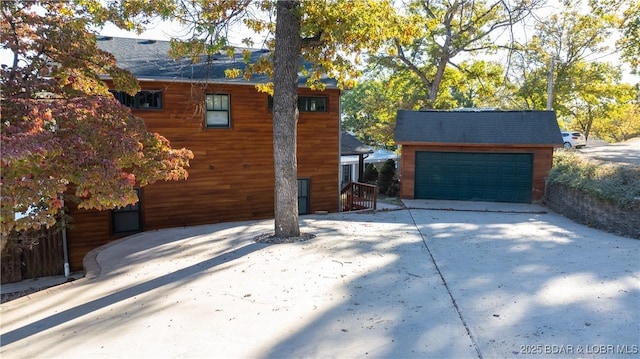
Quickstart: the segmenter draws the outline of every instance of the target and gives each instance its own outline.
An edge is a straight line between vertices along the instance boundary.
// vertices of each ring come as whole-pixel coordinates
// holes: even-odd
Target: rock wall
[[[636,200],[633,206],[627,210],[622,210],[616,206],[613,202],[599,199],[579,190],[574,189],[562,184],[546,182],[545,203],[547,207],[577,222],[602,230],[619,235],[640,239],[640,200]]]

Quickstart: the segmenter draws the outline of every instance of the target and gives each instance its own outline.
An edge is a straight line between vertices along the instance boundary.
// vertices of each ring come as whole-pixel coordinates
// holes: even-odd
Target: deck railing
[[[356,182],[349,182],[341,191],[341,203],[342,211],[351,211],[371,209],[375,210],[377,207],[377,194],[378,190],[377,186]]]

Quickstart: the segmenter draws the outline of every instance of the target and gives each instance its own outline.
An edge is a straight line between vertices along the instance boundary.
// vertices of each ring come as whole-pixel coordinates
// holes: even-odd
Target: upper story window
[[[230,127],[230,96],[227,94],[206,94],[205,103],[206,101],[206,115],[205,119],[206,127]]]
[[[298,110],[301,112],[328,112],[327,101],[327,97],[302,96],[298,96]],[[268,110],[273,111],[273,97],[269,95],[268,100]]]
[[[298,98],[298,108],[300,112],[328,112],[327,105],[327,97],[312,97],[302,96]]]
[[[138,92],[136,95],[132,96],[125,92],[121,91],[114,91],[112,90],[110,91],[119,102],[128,107],[138,109],[162,109],[162,92],[157,90],[146,90]]]

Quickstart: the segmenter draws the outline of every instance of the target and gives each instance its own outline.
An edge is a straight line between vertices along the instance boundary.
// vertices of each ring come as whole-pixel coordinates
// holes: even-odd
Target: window
[[[298,96],[298,110],[301,112],[328,112],[327,101],[327,97],[318,97],[302,96]],[[273,111],[273,97],[269,95],[268,100],[268,110]]]
[[[342,165],[342,182],[341,180],[342,185],[344,185],[350,182],[351,182],[351,165]]]
[[[327,112],[327,99],[324,97],[298,97],[298,108],[300,112]]]
[[[206,127],[230,127],[229,104],[229,95],[225,94],[206,94]]]
[[[122,233],[137,232],[142,231],[140,199],[138,202],[132,205],[128,205],[124,207],[119,207],[111,211],[112,217],[112,232],[115,234]],[[136,189],[136,193],[139,199],[140,197],[140,189]]]
[[[310,212],[310,205],[309,201],[310,193],[310,179],[298,179],[298,211],[300,215],[309,214]]]
[[[128,107],[138,109],[162,109],[162,92],[157,90],[153,91],[151,90],[139,91],[136,95],[132,96],[125,92],[121,91],[114,91],[112,90],[110,91],[119,102]]]

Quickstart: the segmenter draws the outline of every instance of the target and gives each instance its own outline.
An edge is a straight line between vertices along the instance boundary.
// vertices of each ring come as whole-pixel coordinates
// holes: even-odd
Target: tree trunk
[[[299,237],[300,233],[298,219],[298,196],[296,151],[298,110],[297,102],[298,74],[298,61],[301,50],[300,30],[301,26],[299,15],[296,13],[299,6],[298,1],[277,1],[277,13],[274,56],[274,77],[273,135],[275,178],[274,200],[275,212],[275,237],[280,238]]]
[[[429,88],[428,98],[428,102],[429,108],[434,108],[435,103],[440,89],[440,87],[449,58],[448,55],[442,55],[438,62],[438,67]],[[446,49],[443,51],[447,51]]]
[[[585,127],[584,131],[585,141],[588,141],[588,139],[590,135],[591,128],[594,121],[594,114],[593,114],[591,105],[588,105],[588,121]]]

